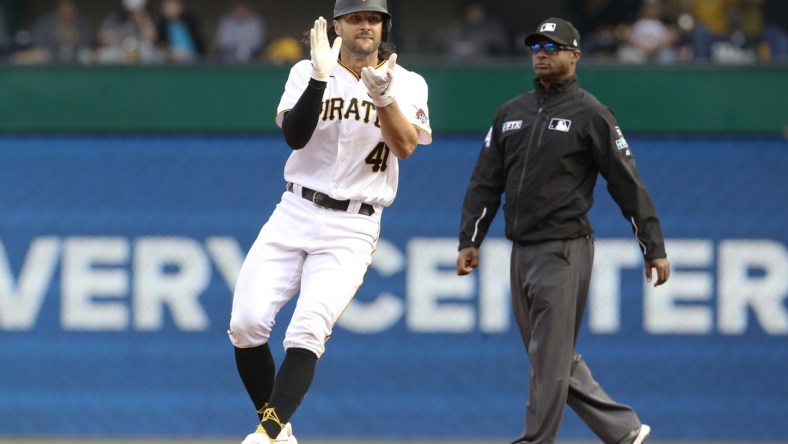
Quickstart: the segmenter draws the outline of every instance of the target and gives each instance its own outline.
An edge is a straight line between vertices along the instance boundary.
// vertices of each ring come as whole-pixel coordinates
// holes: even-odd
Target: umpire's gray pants
[[[529,396],[526,408],[524,434],[513,443],[520,444],[551,444],[555,442],[563,414],[564,405],[568,404],[605,444],[615,444],[630,431],[641,424],[633,409],[610,398],[594,379],[582,356],[575,352],[576,341],[581,325],[589,288],[594,252],[594,238],[584,237],[572,240],[548,241],[528,245],[514,244],[511,259],[511,282],[513,309],[528,355],[530,364]]]

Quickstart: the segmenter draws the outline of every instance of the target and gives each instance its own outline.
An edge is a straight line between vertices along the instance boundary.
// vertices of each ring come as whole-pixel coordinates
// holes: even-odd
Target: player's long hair
[[[378,49],[378,58],[379,62],[386,60],[396,51],[395,44],[386,41],[381,43]],[[333,26],[327,26],[327,36],[330,44],[332,45],[337,36]],[[311,44],[310,35],[310,30],[305,30],[302,41],[308,46]],[[387,25],[385,21],[383,24],[384,30]]]

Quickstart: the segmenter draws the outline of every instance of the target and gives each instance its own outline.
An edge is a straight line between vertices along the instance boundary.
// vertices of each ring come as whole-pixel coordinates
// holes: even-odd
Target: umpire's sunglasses
[[[575,50],[575,47],[561,45],[554,43],[539,43],[530,45],[530,49],[531,53],[535,55],[542,49],[546,54],[551,55],[557,54],[561,50]]]

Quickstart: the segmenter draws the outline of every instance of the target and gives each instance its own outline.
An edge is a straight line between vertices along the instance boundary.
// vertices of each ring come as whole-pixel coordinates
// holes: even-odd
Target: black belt
[[[301,197],[310,201],[315,205],[319,207],[334,210],[347,212],[350,205],[350,200],[340,200],[334,199],[325,194],[305,187],[301,187]],[[368,216],[374,215],[375,211],[373,206],[366,203],[362,203],[357,213]],[[292,183],[287,183],[287,191],[294,192]]]

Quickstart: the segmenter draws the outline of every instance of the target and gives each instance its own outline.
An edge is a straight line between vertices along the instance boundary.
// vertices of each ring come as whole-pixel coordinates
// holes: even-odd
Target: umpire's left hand
[[[459,251],[457,262],[457,274],[461,276],[470,274],[478,265],[478,248],[470,246],[472,247],[466,247]]]
[[[667,258],[657,258],[646,262],[645,267],[645,273],[648,283],[651,283],[652,279],[652,268],[656,269],[657,280],[654,284],[654,287],[664,284],[669,278],[670,274],[670,264]]]

